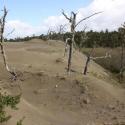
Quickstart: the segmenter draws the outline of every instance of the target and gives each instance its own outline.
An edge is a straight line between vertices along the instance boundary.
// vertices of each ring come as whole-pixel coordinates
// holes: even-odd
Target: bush
[[[9,95],[5,93],[4,94],[0,93],[0,123],[3,123],[8,121],[11,117],[11,115],[7,115],[7,112],[4,110],[8,107],[10,107],[12,109],[16,110],[17,109],[16,105],[20,102],[20,99],[21,95],[13,96]]]

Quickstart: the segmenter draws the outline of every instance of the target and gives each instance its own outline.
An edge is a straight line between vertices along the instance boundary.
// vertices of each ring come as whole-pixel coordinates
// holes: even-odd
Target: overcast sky
[[[66,24],[67,20],[63,17],[61,13],[61,9],[64,9],[66,13],[70,15],[70,11],[74,11],[78,13],[77,17],[77,21],[96,12],[102,11],[104,12],[91,18],[85,21],[81,24],[79,26],[76,30],[81,30],[85,28],[83,27],[87,24],[88,30],[98,30],[96,31],[108,29],[111,30],[117,30],[117,29],[125,20],[125,0],[0,0],[1,4],[0,5],[0,9],[2,9],[4,3],[9,11],[7,18],[6,25],[6,31],[5,35],[12,30],[15,29],[14,33],[9,36],[10,37],[22,37],[34,34],[38,35],[44,33],[46,33],[49,28],[56,29],[56,27],[62,24]]]

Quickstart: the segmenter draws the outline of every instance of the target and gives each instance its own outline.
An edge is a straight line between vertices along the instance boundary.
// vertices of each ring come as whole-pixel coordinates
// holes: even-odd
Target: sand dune
[[[19,111],[10,111],[13,117],[7,124],[9,125],[13,125],[21,118],[25,115],[24,125],[94,125],[100,125],[112,123],[113,124],[118,123],[125,123],[125,90],[116,84],[117,82],[111,78],[110,74],[103,68],[92,61],[89,66],[89,70],[87,76],[82,76],[82,71],[84,67],[86,59],[85,55],[84,55],[77,51],[73,52],[73,58],[72,71],[70,75],[67,75],[66,71],[67,61],[67,57],[63,58],[64,50],[64,44],[59,41],[45,41],[34,39],[28,42],[12,43],[6,43],[5,47],[8,61],[11,68],[17,72],[18,76],[18,81],[12,82],[9,75],[4,68],[1,56],[0,57],[0,86],[13,94],[17,94],[22,92],[22,97],[21,102],[18,107],[19,107]]]

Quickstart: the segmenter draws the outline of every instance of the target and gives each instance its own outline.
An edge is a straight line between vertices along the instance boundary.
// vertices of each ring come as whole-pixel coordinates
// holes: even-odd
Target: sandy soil
[[[73,52],[73,58],[72,71],[70,75],[66,74],[67,57],[63,58],[64,50],[64,44],[59,41],[45,41],[34,39],[28,42],[12,43],[6,43],[5,48],[8,62],[11,69],[16,71],[18,75],[17,81],[12,81],[10,75],[6,71],[3,65],[2,59],[0,55],[0,87],[9,92],[15,95],[21,93],[22,93],[21,103],[18,106],[20,110],[14,111],[8,111],[13,115],[12,119],[6,125],[14,125],[20,119],[25,116],[23,123],[23,125],[118,125],[125,124],[125,89],[118,86],[116,81],[112,79],[108,72],[100,66],[93,62],[91,62],[89,66],[89,70],[87,76],[83,76],[82,73],[85,64],[86,58],[84,55],[77,51]]]

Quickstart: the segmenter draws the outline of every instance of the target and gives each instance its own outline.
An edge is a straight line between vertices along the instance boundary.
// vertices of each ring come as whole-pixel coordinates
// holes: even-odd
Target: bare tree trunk
[[[94,51],[94,48],[92,48],[92,49],[87,57],[86,63],[85,66],[83,73],[85,76],[87,73],[88,69],[88,65],[90,61],[92,52]]]
[[[71,65],[72,57],[72,50],[73,48],[72,39],[71,42],[69,46],[69,51],[68,64],[67,72],[70,73],[71,69]]]
[[[119,79],[121,83],[123,80],[123,74],[125,69],[123,68],[125,68],[124,65],[124,55],[125,41],[125,22],[122,26],[122,27],[119,28],[119,30],[121,37],[121,60],[120,64],[121,62],[120,67],[120,73],[119,74],[120,76]]]
[[[5,7],[4,8],[4,14],[2,18],[0,20],[0,44],[1,52],[3,59],[6,70],[13,76],[13,80],[16,80],[17,75],[15,73],[11,71],[10,70],[8,66],[5,52],[3,44],[4,42],[4,37],[3,37],[5,25],[5,20],[7,15],[7,11]]]
[[[88,66],[88,65],[90,61],[90,56],[88,56],[87,59],[84,70],[83,74],[84,73],[85,76],[87,74]]]
[[[65,46],[64,55],[65,58],[68,48],[68,44],[69,46],[68,42],[70,39],[71,38],[67,38],[65,42]]]
[[[123,65],[124,61],[123,63],[124,59],[124,43],[122,43],[121,54],[121,61],[120,74],[120,81],[122,81],[123,77],[123,69],[124,63]]]
[[[68,44],[70,44],[69,47],[70,45],[69,51],[68,64],[68,70],[66,71],[70,72],[71,70],[72,58],[73,50],[73,46],[75,46],[75,31],[72,31],[72,29],[70,30],[74,33],[72,33],[72,38],[70,43]],[[74,30],[74,29],[73,28],[73,30]]]
[[[8,72],[9,71],[10,71],[7,64],[5,50],[4,52],[3,42],[2,38],[0,38],[1,44],[0,42],[1,53],[3,58],[4,64]]]

